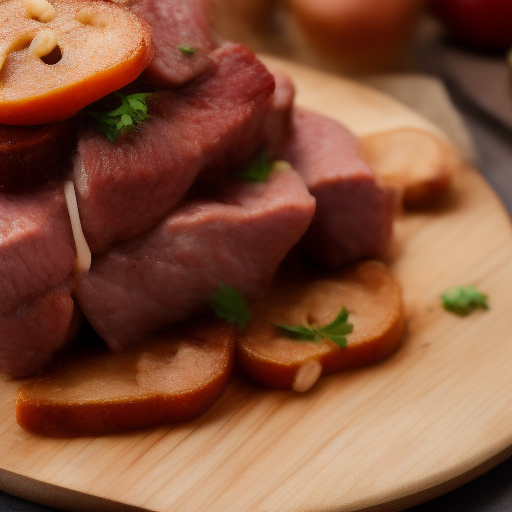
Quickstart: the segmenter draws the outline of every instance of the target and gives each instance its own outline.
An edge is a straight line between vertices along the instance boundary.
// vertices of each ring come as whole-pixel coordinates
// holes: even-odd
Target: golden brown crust
[[[361,138],[362,155],[374,172],[377,178],[384,186],[393,190],[402,198],[402,202],[405,208],[427,207],[433,204],[451,188],[453,177],[462,168],[463,163],[456,149],[447,142],[434,135],[423,130],[412,128],[405,128],[380,132],[365,136]]]
[[[160,424],[187,421],[204,413],[221,395],[228,381],[233,366],[235,330],[219,320],[196,320],[167,333],[153,336],[119,354],[114,354],[105,349],[65,356],[39,377],[30,380],[19,389],[16,407],[17,421],[24,428],[40,434],[58,436],[99,435],[122,429],[142,428]]]

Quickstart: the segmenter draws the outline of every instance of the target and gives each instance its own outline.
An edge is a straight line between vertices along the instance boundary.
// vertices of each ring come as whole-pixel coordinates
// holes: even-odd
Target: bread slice
[[[56,436],[99,435],[122,429],[142,428],[166,423],[187,421],[200,415],[212,406],[221,395],[229,379],[234,359],[235,329],[219,320],[196,319],[170,331],[150,337],[120,353],[111,353],[106,346],[65,355],[40,376],[29,380],[19,388],[15,412],[19,425],[35,433]]]
[[[404,326],[404,316],[401,289],[385,265],[377,261],[369,260],[355,265],[335,274],[288,280],[276,285],[262,301],[254,307],[253,318],[237,343],[237,356],[244,371],[258,382],[276,388],[292,388],[298,391],[307,391],[321,375],[375,363],[392,353],[400,341]],[[289,336],[276,325],[310,326],[323,326],[333,321],[344,305],[349,312],[348,322],[353,324],[353,332],[346,336],[347,344],[345,349],[330,340],[310,341],[299,341]]]

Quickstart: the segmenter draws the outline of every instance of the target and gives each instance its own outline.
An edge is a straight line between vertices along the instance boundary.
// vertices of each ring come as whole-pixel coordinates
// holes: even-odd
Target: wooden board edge
[[[432,487],[428,487],[415,493],[405,495],[390,501],[358,510],[358,512],[399,512],[411,507],[419,505],[444,495],[462,486],[483,475],[505,461],[512,456],[512,445],[472,468],[454,477]]]
[[[18,474],[0,468],[0,489],[7,493],[20,498],[43,505],[57,508],[73,512],[89,512],[92,510],[100,510],[103,512],[151,512],[150,510],[111,500],[76,491]]]

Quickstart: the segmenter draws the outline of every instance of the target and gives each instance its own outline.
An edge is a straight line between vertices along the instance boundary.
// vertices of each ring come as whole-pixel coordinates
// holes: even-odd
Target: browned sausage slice
[[[66,357],[57,362],[40,377],[30,380],[19,389],[16,408],[18,423],[24,428],[40,434],[58,436],[85,435],[98,435],[121,429],[141,428],[164,423],[187,421],[204,413],[221,395],[226,385],[232,368],[234,352],[235,329],[221,321],[205,319],[197,320],[168,332],[148,338],[141,343],[117,354],[113,354],[106,349]]]
[[[307,391],[321,375],[370,364],[380,360],[387,356],[397,347],[403,331],[404,317],[400,287],[384,264],[376,261],[366,261],[333,275],[311,279],[294,279],[275,286],[262,302],[254,308],[253,318],[237,344],[238,357],[245,372],[257,381],[272,387],[292,388],[298,391]],[[316,326],[326,325],[336,317],[343,305],[350,313],[348,320],[354,327],[352,333],[347,335],[347,347],[343,349],[333,342],[325,339],[317,342],[296,340],[289,337],[275,325]]]

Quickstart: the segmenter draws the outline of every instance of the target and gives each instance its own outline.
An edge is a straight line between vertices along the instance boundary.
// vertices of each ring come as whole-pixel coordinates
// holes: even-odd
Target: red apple
[[[432,12],[446,27],[453,38],[461,42],[476,48],[488,50],[504,50],[512,46],[512,0],[430,0],[430,7]]]

